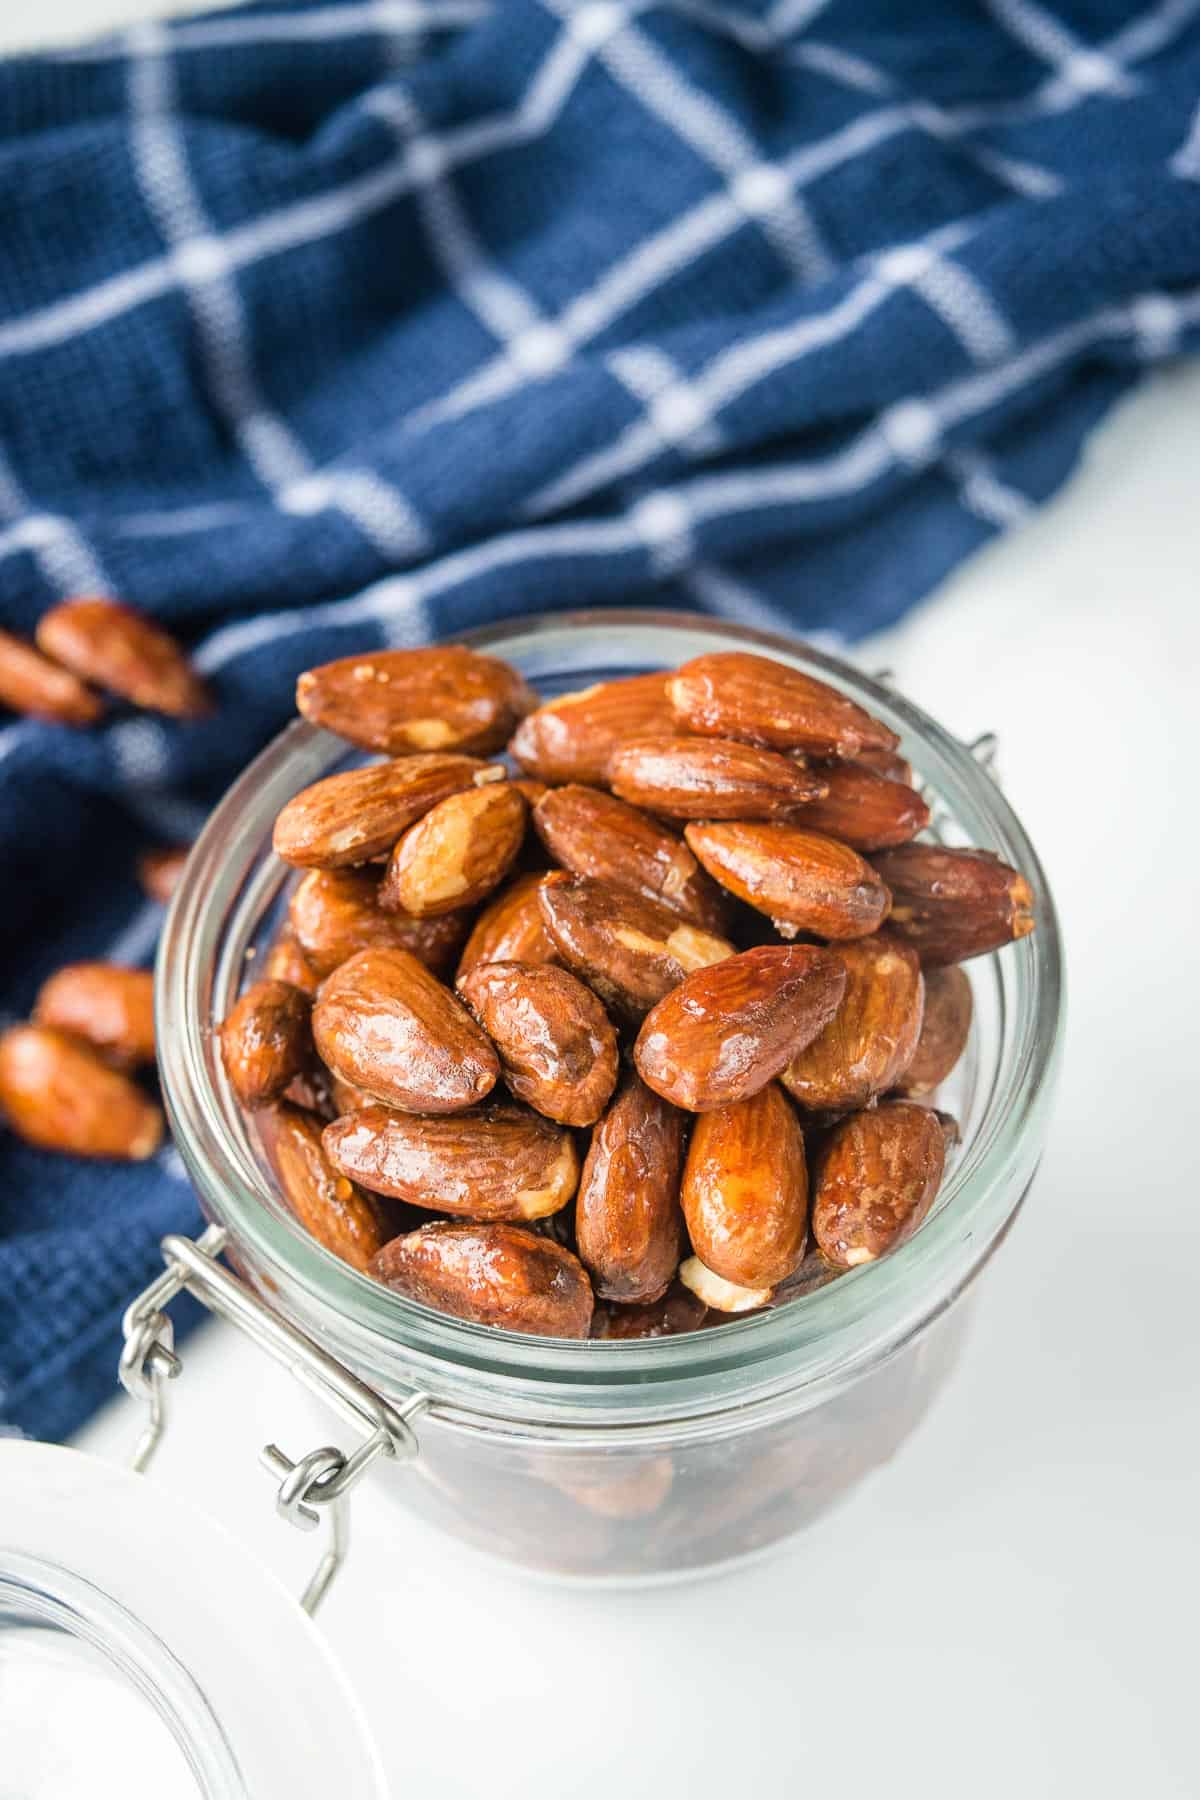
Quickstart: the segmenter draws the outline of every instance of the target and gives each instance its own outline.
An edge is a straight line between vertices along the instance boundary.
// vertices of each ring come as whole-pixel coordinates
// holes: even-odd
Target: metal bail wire
[[[349,1545],[348,1492],[379,1457],[408,1461],[419,1449],[410,1421],[429,1403],[429,1395],[417,1392],[396,1409],[304,1333],[271,1311],[238,1277],[217,1261],[227,1242],[225,1229],[211,1224],[197,1241],[174,1235],[161,1241],[165,1270],[130,1304],[123,1321],[124,1345],[119,1364],[120,1381],[130,1395],[146,1401],[148,1416],[131,1458],[135,1472],[145,1471],[165,1432],[167,1417],[165,1385],[181,1373],[182,1364],[174,1348],[173,1326],[164,1309],[184,1288],[215,1314],[229,1319],[279,1362],[325,1396],[345,1418],[368,1433],[349,1455],[334,1446],[320,1446],[295,1462],[273,1443],[264,1447],[259,1460],[279,1481],[275,1505],[280,1517],[304,1532],[318,1529],[323,1511],[329,1515],[328,1542],[300,1600],[306,1613],[314,1613],[345,1560]]]

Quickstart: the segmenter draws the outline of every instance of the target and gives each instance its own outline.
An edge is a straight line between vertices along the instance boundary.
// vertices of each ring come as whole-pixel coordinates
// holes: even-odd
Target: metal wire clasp
[[[275,1505],[280,1517],[301,1530],[314,1531],[327,1510],[330,1526],[328,1543],[300,1601],[306,1612],[313,1614],[347,1555],[349,1542],[347,1494],[376,1459],[410,1460],[419,1450],[410,1420],[429,1403],[429,1395],[414,1392],[399,1408],[393,1407],[312,1339],[268,1308],[239,1278],[217,1260],[228,1241],[224,1229],[213,1224],[195,1241],[175,1234],[161,1241],[165,1270],[130,1305],[123,1320],[124,1344],[119,1366],[120,1381],[129,1394],[148,1403],[148,1419],[132,1456],[134,1470],[146,1470],[166,1427],[165,1384],[180,1375],[182,1364],[174,1348],[173,1326],[163,1308],[185,1288],[211,1311],[230,1320],[297,1377],[328,1399],[344,1417],[368,1433],[350,1454],[325,1445],[294,1461],[274,1444],[265,1446],[259,1460],[279,1481]]]

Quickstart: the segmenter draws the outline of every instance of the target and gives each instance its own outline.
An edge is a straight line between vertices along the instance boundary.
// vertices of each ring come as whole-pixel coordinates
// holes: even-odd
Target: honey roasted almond
[[[690,971],[733,955],[733,944],[685,922],[668,909],[606,882],[553,875],[543,880],[537,893],[547,929],[564,963],[593,989],[623,1020],[637,1021]]]
[[[504,777],[503,765],[487,764],[471,756],[430,753],[408,756],[331,775],[302,790],[282,809],[275,822],[272,845],[280,858],[298,867],[335,868],[365,863],[390,852],[404,831],[448,796]]]
[[[155,1057],[153,978],[149,971],[102,962],[84,962],[64,966],[47,979],[39,991],[33,1013],[34,1022],[83,1037],[113,1067],[127,1069],[153,1064]]]
[[[959,962],[992,951],[1034,930],[1033,894],[1025,878],[989,851],[911,844],[883,852],[873,859],[876,870],[893,894],[891,927],[916,950],[923,964],[933,967]]]
[[[690,732],[738,740],[776,750],[800,749],[818,757],[849,759],[871,750],[894,750],[899,742],[895,733],[829,684],[771,658],[743,651],[709,653],[683,665],[667,682],[667,693],[675,718]]]
[[[688,1111],[703,1112],[749,1098],[763,1088],[825,1027],[841,1002],[846,983],[846,973],[836,954],[814,946],[760,946],[694,972],[660,1000],[644,1021],[635,1046],[635,1062],[643,1081],[667,1101]]]
[[[676,737],[631,740],[615,749],[607,775],[617,796],[656,815],[693,820],[757,819],[784,816],[828,793],[828,779],[807,769],[801,760],[748,744],[714,738]]]
[[[833,940],[854,939],[874,932],[888,914],[891,896],[876,869],[845,843],[793,825],[776,822],[736,821],[688,825],[684,834],[689,845],[711,875],[734,894],[771,918],[781,936],[793,936],[800,930]]]
[[[576,1206],[576,1231],[579,1256],[591,1273],[597,1294],[605,1299],[646,1304],[664,1296],[679,1266],[683,1229],[679,1192],[685,1125],[684,1116],[651,1091],[631,1071],[613,1103],[595,1129],[582,1174]]]
[[[445,1118],[407,1116],[378,1105],[357,1110],[327,1126],[323,1144],[334,1167],[369,1190],[435,1211],[479,1220],[534,1221],[559,1212],[574,1195],[580,1170],[571,1133],[525,1107],[495,1105]]]
[[[809,1111],[831,1112],[856,1110],[896,1085],[907,1070],[916,1049],[923,1019],[924,985],[916,952],[887,932],[841,945],[836,952],[848,976],[842,1003],[824,1030],[793,1058],[781,1076],[784,1087]]]
[[[743,1288],[769,1289],[793,1275],[803,1257],[807,1234],[808,1186],[804,1141],[797,1117],[774,1081],[749,1098],[700,1114],[694,1125],[683,1178],[681,1198],[691,1246],[706,1269]]]
[[[164,1124],[162,1112],[127,1075],[107,1065],[90,1046],[71,1033],[39,1025],[17,1025],[0,1034],[0,1112],[18,1135],[39,1148],[86,1157],[141,1161],[154,1154],[162,1140]]]
[[[828,789],[805,809],[804,828],[835,838],[860,851],[875,851],[909,842],[928,826],[931,817],[926,802],[912,787],[861,762],[827,765],[821,772]]]
[[[304,1109],[285,1103],[262,1115],[264,1145],[278,1176],[283,1193],[296,1217],[320,1244],[354,1268],[366,1274],[373,1258],[396,1232],[384,1202],[364,1192],[330,1165],[321,1142],[322,1122]]]
[[[926,1217],[936,1197],[943,1173],[947,1140],[938,1114],[913,1102],[895,1101],[850,1116],[832,1129],[821,1150],[813,1198],[812,1224],[815,1240],[824,1258],[836,1267],[851,1268],[881,1257],[911,1236]]]
[[[434,807],[405,833],[393,850],[379,893],[380,905],[422,919],[477,905],[505,878],[521,847],[528,815],[525,799],[510,784],[503,782],[453,794]]]
[[[374,1259],[371,1272],[385,1285],[411,1299],[466,1320],[511,1331],[552,1337],[587,1338],[595,1300],[584,1269],[570,1251],[546,1238],[505,1223],[465,1224],[438,1220],[388,1244]]]
[[[617,1035],[596,995],[570,972],[555,966],[492,962],[481,964],[459,980],[458,990],[499,1053],[503,1078],[510,1092],[546,1117],[574,1127],[591,1126],[604,1110],[616,1083],[618,1067]]]
[[[325,980],[313,1009],[312,1028],[317,1051],[337,1077],[404,1111],[435,1114],[458,1111],[476,1104],[490,1092],[500,1074],[496,1053],[464,1007],[413,955],[401,949],[366,949],[354,955]]]
[[[131,606],[103,597],[84,597],[66,600],[43,614],[35,633],[39,649],[83,680],[118,695],[135,705],[183,719],[199,718],[212,710],[209,692],[175,639],[146,615]]]
[[[508,748],[526,773],[550,784],[573,783],[604,785],[611,753],[621,744],[635,737],[679,735],[679,728],[666,697],[664,675],[648,674],[602,683],[561,696],[530,713],[520,725]]]
[[[285,981],[267,978],[257,981],[242,994],[220,1027],[220,1046],[226,1073],[241,1104],[252,1110],[281,1099],[291,1084],[306,1074],[312,1058],[311,1001],[307,994]]]
[[[602,880],[666,907],[703,930],[721,932],[730,909],[724,893],[705,872],[682,839],[639,808],[598,789],[574,784],[548,790],[533,812],[533,823],[548,852],[563,868],[580,877]]]
[[[467,751],[485,754],[501,748],[520,718],[537,702],[521,675],[507,664],[458,645],[370,652],[329,662],[299,675],[295,704],[303,717],[361,748],[399,755],[411,751]]]
[[[399,911],[384,911],[379,902],[379,879],[371,870],[312,870],[298,882],[289,903],[288,926],[317,981],[326,977],[358,951],[372,947],[407,950],[436,975],[451,969],[469,929],[470,914],[452,913],[419,920]],[[267,972],[304,985],[279,964]]]

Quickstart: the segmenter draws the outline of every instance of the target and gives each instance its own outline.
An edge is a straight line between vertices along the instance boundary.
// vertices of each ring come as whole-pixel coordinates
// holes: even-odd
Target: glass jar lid
[[[1,1788],[28,1800],[68,1800],[118,1791],[152,1794],[159,1800],[244,1800],[269,1794],[335,1792],[381,1800],[388,1790],[359,1705],[319,1630],[269,1571],[210,1517],[140,1476],[69,1449],[14,1440],[0,1443],[0,1741],[4,1746]]]

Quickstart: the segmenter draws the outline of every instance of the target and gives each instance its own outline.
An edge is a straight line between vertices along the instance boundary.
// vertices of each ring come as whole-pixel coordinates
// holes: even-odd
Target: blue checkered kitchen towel
[[[0,725],[0,982],[7,1011],[23,1014],[47,971],[75,956],[149,957],[158,921],[132,880],[138,848],[188,835],[229,778],[287,717],[299,668],[370,643],[405,644],[534,608],[649,599],[852,636],[892,620],[958,561],[1060,486],[1093,422],[1146,366],[1200,341],[1200,2],[1172,0],[1140,10],[1102,0],[771,0],[586,0],[276,0],[0,65],[0,620],[27,633],[50,601],[74,592],[114,592],[150,609],[194,643],[222,704],[213,720],[183,726],[118,711],[91,733],[14,720]],[[175,1153],[138,1168],[83,1165],[36,1152],[0,1141],[0,1416],[45,1437],[71,1431],[111,1388],[119,1308],[155,1269],[158,1236],[196,1221]]]

